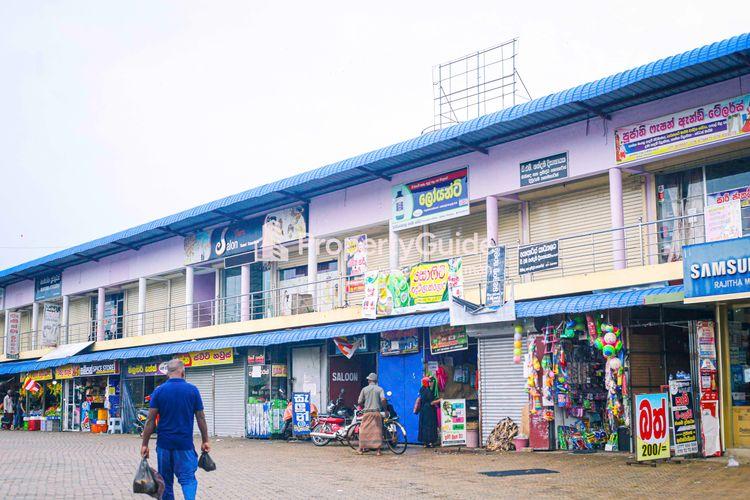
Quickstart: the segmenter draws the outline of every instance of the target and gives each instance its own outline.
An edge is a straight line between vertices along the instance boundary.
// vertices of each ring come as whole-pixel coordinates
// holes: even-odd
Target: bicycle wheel
[[[403,426],[397,422],[390,422],[385,426],[384,433],[387,446],[394,454],[402,454],[406,451],[407,445],[406,432]]]
[[[331,433],[331,429],[329,424],[325,423],[318,423],[312,430],[312,432],[317,432],[329,434]],[[331,438],[325,438],[317,436],[311,436],[311,439],[314,445],[319,446],[325,446],[330,442]]]
[[[346,438],[346,442],[352,449],[357,450],[359,449],[359,428],[360,424],[359,423],[351,425],[347,431]]]

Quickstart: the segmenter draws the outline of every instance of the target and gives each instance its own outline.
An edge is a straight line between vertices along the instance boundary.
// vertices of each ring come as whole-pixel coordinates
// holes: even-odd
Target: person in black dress
[[[436,407],[435,405],[439,403],[430,387],[430,378],[425,376],[422,380],[422,386],[419,392],[420,401],[418,414],[419,416],[419,422],[418,441],[422,443],[424,447],[429,448],[438,445],[438,429]]]

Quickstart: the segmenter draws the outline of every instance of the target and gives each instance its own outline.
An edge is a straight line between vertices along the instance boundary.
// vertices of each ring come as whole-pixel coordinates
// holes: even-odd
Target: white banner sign
[[[41,347],[56,347],[58,343],[59,330],[61,313],[61,308],[59,304],[45,303],[44,306],[42,326],[41,337]]]
[[[20,351],[20,330],[21,312],[8,312],[6,319],[6,348],[5,352],[7,358],[18,358]]]

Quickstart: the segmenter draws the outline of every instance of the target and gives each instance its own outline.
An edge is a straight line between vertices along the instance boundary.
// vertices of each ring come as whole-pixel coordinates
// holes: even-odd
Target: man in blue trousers
[[[141,455],[145,458],[149,458],[149,440],[155,429],[156,418],[159,417],[157,444],[158,469],[165,482],[164,500],[174,500],[174,475],[179,480],[185,500],[196,499],[197,481],[195,477],[198,461],[193,442],[193,418],[197,420],[202,441],[201,450],[206,452],[210,451],[208,432],[201,395],[195,386],[185,381],[185,365],[180,359],[171,359],[167,365],[168,380],[154,391],[151,397],[148,419],[143,432]]]

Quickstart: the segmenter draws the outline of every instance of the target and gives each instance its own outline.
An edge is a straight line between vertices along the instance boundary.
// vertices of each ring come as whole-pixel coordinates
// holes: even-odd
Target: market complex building
[[[695,423],[674,441],[686,451],[709,455],[750,445],[750,38],[745,34],[231,196],[1,271],[2,290],[0,380],[11,386],[27,386],[30,409],[52,428],[101,430],[101,416],[119,416],[126,423],[164,377],[160,363],[178,355],[187,361],[187,377],[203,394],[211,434],[266,438],[278,432],[280,415],[291,392],[307,392],[319,408],[342,392],[352,406],[367,373],[376,371],[413,440],[418,425],[411,410],[424,372],[434,374],[442,398],[466,400],[466,440],[482,445],[499,420],[509,416],[526,430],[533,449],[577,447],[576,432],[598,447],[632,449],[636,412],[634,395],[661,392],[671,379],[685,381],[694,400]]]

